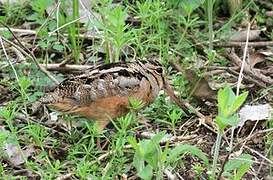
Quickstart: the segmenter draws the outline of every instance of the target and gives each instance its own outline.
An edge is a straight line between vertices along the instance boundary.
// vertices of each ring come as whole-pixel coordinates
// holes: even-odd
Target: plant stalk
[[[213,49],[213,36],[214,38],[213,29],[213,8],[214,0],[208,0],[208,20],[209,36],[209,51],[211,52]]]
[[[217,159],[218,161],[220,147],[223,134],[220,130],[219,130],[217,134],[217,138],[215,144],[214,156],[213,160],[212,175],[212,179],[215,179],[215,174],[217,166]]]

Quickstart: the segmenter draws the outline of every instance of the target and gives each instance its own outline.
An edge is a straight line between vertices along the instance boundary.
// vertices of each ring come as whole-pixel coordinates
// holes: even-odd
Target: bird
[[[159,93],[159,91],[163,89],[165,80],[163,67],[160,63],[154,60],[149,60],[147,61],[137,61],[112,63],[101,65],[87,70],[81,74],[68,78],[64,80],[52,90],[39,99],[39,103],[46,105],[50,108],[68,114],[78,115],[94,121],[101,132],[112,120],[125,115],[130,111],[129,104],[130,103],[129,99],[132,98],[141,101],[144,107],[150,104],[155,100]]]

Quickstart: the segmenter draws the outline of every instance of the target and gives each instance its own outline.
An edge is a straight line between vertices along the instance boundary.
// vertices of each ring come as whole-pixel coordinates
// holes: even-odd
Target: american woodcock
[[[129,110],[129,102],[128,98],[131,97],[140,100],[145,105],[147,105],[154,101],[162,87],[163,89],[164,81],[163,70],[161,66],[158,62],[152,61],[145,62],[135,61],[136,62],[122,63],[117,63],[102,65],[96,68],[88,70],[84,74],[66,79],[50,92],[40,99],[40,102],[59,111],[70,114],[76,114],[95,121],[101,131],[111,120],[126,114]]]

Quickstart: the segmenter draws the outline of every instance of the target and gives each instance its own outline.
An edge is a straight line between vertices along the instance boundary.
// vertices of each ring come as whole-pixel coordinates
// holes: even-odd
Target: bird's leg
[[[102,133],[104,128],[105,128],[110,121],[109,119],[104,119],[102,120],[97,120],[95,123],[96,126],[100,134],[101,133]],[[103,148],[101,145],[100,137],[98,137],[96,143],[97,146],[101,151]]]
[[[104,120],[97,120],[95,123],[96,126],[99,132],[102,132],[103,130],[107,125],[110,121],[111,120],[106,119],[102,119]]]

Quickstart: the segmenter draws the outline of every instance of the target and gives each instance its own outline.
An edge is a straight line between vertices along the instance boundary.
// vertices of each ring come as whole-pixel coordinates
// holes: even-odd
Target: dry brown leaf
[[[254,68],[257,64],[265,61],[267,57],[273,57],[273,52],[269,51],[258,51],[260,52],[256,52],[250,55],[249,58],[249,64],[251,68]]]
[[[198,99],[203,101],[208,100],[215,100],[216,98],[216,91],[212,89],[207,81],[204,77],[198,77],[195,72],[194,72],[191,70],[186,70],[186,77],[190,84],[192,90],[191,92],[192,96]]]
[[[245,30],[243,31],[236,32],[230,37],[230,41],[241,42],[245,42],[247,38],[247,31]],[[258,39],[261,32],[260,30],[250,30],[249,35],[249,41],[257,40]]]
[[[13,166],[17,166],[23,164],[28,157],[35,152],[34,148],[32,146],[28,146],[23,150],[21,150],[20,146],[16,144],[10,143],[6,143],[3,148],[3,150],[6,156],[6,158]]]

